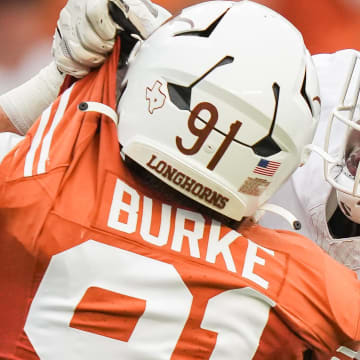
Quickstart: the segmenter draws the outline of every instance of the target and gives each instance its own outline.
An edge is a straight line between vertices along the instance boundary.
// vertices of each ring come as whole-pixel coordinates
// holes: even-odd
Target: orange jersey
[[[113,55],[103,67],[66,90],[43,114],[24,139],[4,159],[0,166],[0,214],[1,230],[0,253],[0,310],[0,359],[13,360],[131,359],[184,360],[201,359],[224,360],[303,359],[304,354],[313,354],[312,359],[352,359],[359,339],[360,286],[354,273],[334,261],[308,239],[289,232],[268,230],[256,225],[243,225],[237,232],[191,209],[167,201],[164,195],[146,188],[138,178],[128,170],[121,159],[115,123],[110,119],[95,113],[82,113],[77,105],[84,101],[101,102],[115,108],[117,50]]]

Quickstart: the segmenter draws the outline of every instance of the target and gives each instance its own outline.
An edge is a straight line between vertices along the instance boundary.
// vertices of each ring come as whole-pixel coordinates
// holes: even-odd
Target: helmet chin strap
[[[330,155],[319,146],[312,144],[308,144],[310,145],[305,146],[305,151],[308,152],[312,152],[316,153],[325,160],[329,162],[331,164],[337,163],[338,161],[338,159]]]
[[[78,105],[78,109],[83,112],[95,112],[100,113],[108,117],[113,120],[116,126],[118,125],[118,121],[119,121],[118,115],[115,110],[111,108],[111,107],[101,103],[97,102],[93,102],[87,101],[88,102],[83,102]]]
[[[265,204],[260,207],[252,217],[253,221],[257,223],[265,213],[266,211],[274,213],[282,217],[286,220],[287,220],[291,227],[295,230],[300,230],[302,226],[300,221],[289,211],[277,205],[273,204]]]

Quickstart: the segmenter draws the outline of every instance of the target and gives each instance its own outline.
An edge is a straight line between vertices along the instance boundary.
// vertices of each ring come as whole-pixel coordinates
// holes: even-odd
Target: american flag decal
[[[270,161],[263,159],[261,159],[253,171],[253,173],[262,175],[269,176],[270,177],[274,175],[281,164],[281,163],[276,162],[274,161]]]

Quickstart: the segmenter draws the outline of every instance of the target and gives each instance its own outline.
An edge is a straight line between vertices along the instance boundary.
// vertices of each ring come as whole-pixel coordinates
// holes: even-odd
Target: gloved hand
[[[113,47],[117,32],[125,34],[124,40],[129,39],[133,34],[145,39],[165,21],[171,16],[169,12],[148,0],[68,0],[67,4],[61,11],[54,37],[52,49],[53,57],[60,72],[71,75],[77,78],[81,78],[91,71],[91,69],[100,66],[106,59]]]
[[[146,0],[68,0],[67,4],[61,12],[55,34],[52,49],[54,61],[43,69],[29,81],[14,89],[0,96],[0,129],[16,130],[19,134],[25,134],[36,119],[57,96],[66,74],[79,78],[84,77],[91,69],[99,66],[104,62],[114,46],[116,34],[120,33],[122,44],[121,60],[126,62],[130,50],[139,37],[145,39],[165,21],[172,15],[168,11]]]

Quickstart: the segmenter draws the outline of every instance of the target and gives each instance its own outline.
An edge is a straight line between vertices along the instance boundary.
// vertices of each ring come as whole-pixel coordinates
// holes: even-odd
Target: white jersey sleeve
[[[279,205],[293,213],[302,224],[302,228],[299,232],[313,240],[335,259],[356,271],[360,276],[360,237],[340,239],[335,239],[331,236],[327,224],[327,208],[332,188],[326,181],[323,172],[323,161],[317,154],[313,153],[306,164],[295,172],[292,176],[268,202]],[[338,103],[344,84],[349,67],[353,50],[344,50],[331,54],[320,54],[313,57],[318,72],[322,105],[321,118],[313,142],[322,147],[328,122],[332,110]],[[291,230],[287,222],[276,215],[266,213],[259,223],[267,227]],[[345,127],[338,121],[334,132],[337,136],[332,142],[330,153],[337,152],[345,134]]]
[[[0,162],[2,161],[5,156],[9,153],[9,151],[13,149],[24,137],[20,135],[13,133],[6,132],[4,133],[0,133]]]

